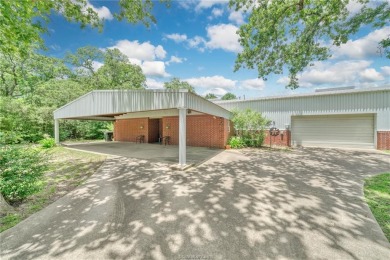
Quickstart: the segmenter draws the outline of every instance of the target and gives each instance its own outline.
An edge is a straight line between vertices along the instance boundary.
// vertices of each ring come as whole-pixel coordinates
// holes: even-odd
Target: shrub
[[[259,147],[263,144],[265,137],[265,128],[269,125],[270,121],[261,115],[261,113],[248,109],[244,111],[236,110],[233,111],[233,116],[232,121],[236,130],[236,134],[241,140],[244,146],[253,147]]]
[[[18,146],[4,146],[0,147],[0,191],[7,201],[12,202],[20,201],[39,191],[41,187],[41,181],[44,173],[47,168],[45,162],[47,159],[45,155],[37,149],[27,146],[16,145]]]
[[[229,142],[228,142],[232,149],[233,148],[237,149],[244,148],[246,145],[244,141],[241,137],[235,136],[234,136],[229,139]]]
[[[43,148],[51,148],[56,146],[56,143],[54,138],[46,138],[39,141],[39,142]]]

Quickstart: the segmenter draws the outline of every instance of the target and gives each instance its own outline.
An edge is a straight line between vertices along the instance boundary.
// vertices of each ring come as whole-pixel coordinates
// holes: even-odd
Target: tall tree
[[[171,81],[167,82],[164,83],[164,88],[174,90],[182,89],[186,89],[190,91],[191,92],[195,93],[195,91],[194,87],[189,84],[189,83],[185,81],[181,81],[179,78],[173,77]]]
[[[0,53],[0,96],[9,96],[11,97],[16,96],[28,95],[34,92],[35,87],[42,82],[55,78],[64,78],[71,74],[69,70],[61,60],[56,58],[44,56],[30,51],[27,55],[22,56],[17,53],[8,53],[4,54]]]
[[[293,89],[299,87],[297,75],[314,61],[326,60],[331,56],[330,49],[332,45],[339,46],[347,42],[351,35],[355,34],[363,25],[369,25],[376,29],[390,24],[390,6],[388,1],[350,0],[264,0],[260,1],[248,0],[230,0],[230,7],[236,10],[243,10],[249,13],[248,22],[240,27],[238,32],[243,50],[237,57],[235,71],[243,67],[252,69],[257,68],[259,76],[266,80],[266,76],[272,73],[281,74],[287,68],[290,80],[288,87]],[[390,58],[390,38],[388,34],[380,43],[383,52]],[[362,4],[361,10],[354,14],[348,10],[348,3]]]
[[[117,49],[107,49],[104,54],[104,65],[98,69],[96,73],[93,77],[94,83],[97,89],[136,89],[145,87],[146,78],[142,71],[141,67],[137,65],[133,64],[129,62],[128,57],[123,54]]]
[[[205,95],[205,98],[208,99],[215,99],[218,97],[216,95],[212,93],[209,93]]]
[[[235,95],[232,93],[229,92],[227,93],[224,95],[223,95],[221,99],[224,100],[230,100],[237,99],[236,95]]]
[[[77,22],[82,27],[89,25],[93,27],[101,29],[103,24],[103,20],[99,18],[98,14],[91,5],[88,0],[57,0],[53,1],[47,0],[4,0],[0,2],[0,53],[17,53],[22,56],[26,55],[29,50],[38,46],[43,46],[42,33],[47,32],[47,22],[51,13],[54,12],[65,17],[68,21]],[[119,0],[120,11],[114,16],[119,20],[126,20],[131,23],[136,24],[140,22],[147,26],[157,21],[152,14],[154,4],[154,0],[146,0],[142,1],[136,0]],[[169,0],[159,0],[162,2],[169,7]]]
[[[91,76],[95,74],[97,67],[98,62],[102,62],[104,58],[104,52],[98,48],[93,46],[86,46],[77,49],[75,53],[68,52],[65,57],[65,62],[70,63],[74,67],[76,72],[79,76],[83,75],[87,76]]]

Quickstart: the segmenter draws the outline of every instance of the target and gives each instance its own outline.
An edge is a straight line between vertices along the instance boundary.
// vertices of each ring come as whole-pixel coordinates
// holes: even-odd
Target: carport
[[[96,90],[86,94],[58,109],[54,111],[55,129],[55,137],[56,143],[59,143],[60,119],[73,120],[85,120],[114,121],[120,118],[147,118],[159,116],[167,116],[178,115],[178,123],[179,165],[182,167],[186,165],[186,156],[187,136],[186,132],[187,114],[192,113],[203,114],[225,119],[229,119],[231,115],[229,111],[187,90]],[[205,130],[204,135],[208,134]]]

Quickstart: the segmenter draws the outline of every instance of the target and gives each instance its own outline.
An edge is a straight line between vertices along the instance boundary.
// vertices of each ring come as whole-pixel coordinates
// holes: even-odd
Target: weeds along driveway
[[[15,227],[0,234],[1,244],[1,259],[15,258],[20,259],[181,259],[307,259],[387,259],[390,254],[390,246],[363,200],[362,193],[363,177],[390,170],[390,156],[374,152],[316,149],[303,149],[290,152],[259,150],[225,151],[197,168],[186,172],[172,172],[166,164],[149,162],[145,160],[117,157],[107,160],[100,169],[87,183]]]

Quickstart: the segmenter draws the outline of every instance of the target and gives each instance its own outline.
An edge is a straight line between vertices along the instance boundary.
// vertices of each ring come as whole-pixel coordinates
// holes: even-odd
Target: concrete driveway
[[[381,172],[390,171],[390,155],[375,152],[316,149],[303,149],[290,152],[259,150],[224,151],[199,167],[186,172],[172,172],[166,164],[136,159],[117,157],[107,160],[96,174],[85,184],[40,212],[32,216],[15,227],[1,234],[1,259],[161,259],[390,259],[390,246],[362,198],[363,178]]]
[[[93,142],[91,143],[67,144],[68,148],[85,151],[100,153],[109,155],[120,156],[131,158],[144,159],[154,162],[163,162],[173,164],[178,164],[179,160],[179,149],[177,145],[165,145],[145,143],[121,142]],[[187,164],[193,164],[197,165],[215,156],[223,151],[222,149],[199,147],[193,147],[187,146]]]

